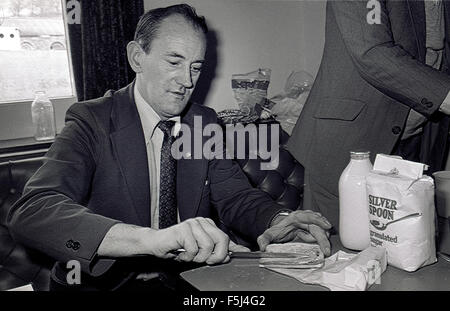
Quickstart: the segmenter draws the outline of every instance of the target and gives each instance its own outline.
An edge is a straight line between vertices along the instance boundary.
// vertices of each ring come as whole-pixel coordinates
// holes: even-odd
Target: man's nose
[[[181,73],[177,82],[183,86],[184,88],[188,89],[193,87],[193,82],[190,68],[187,68]]]

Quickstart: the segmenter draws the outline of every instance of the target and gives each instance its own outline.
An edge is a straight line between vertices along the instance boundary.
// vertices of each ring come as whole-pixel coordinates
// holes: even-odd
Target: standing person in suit
[[[422,162],[430,166],[429,174],[442,168],[445,159],[449,127],[450,99],[449,93],[450,87],[449,65],[450,57],[450,2],[439,0],[428,1],[404,0],[374,1],[380,5],[370,8],[367,1],[328,1],[326,11],[326,28],[324,53],[318,74],[308,99],[288,144],[288,148],[305,168],[305,208],[319,211],[330,220],[336,229],[339,223],[338,184],[339,177],[349,161],[349,152],[363,149],[371,152],[373,162],[376,153],[401,155],[405,159]],[[368,23],[374,12],[380,23]]]
[[[72,259],[80,262],[84,277],[95,288],[111,288],[109,280],[115,278],[121,284],[121,275],[104,278],[118,261],[117,258],[139,255],[150,255],[163,260],[215,264],[226,262],[229,258],[228,251],[238,248],[210,218],[214,218],[226,228],[259,243],[262,250],[269,243],[301,239],[319,243],[326,255],[331,253],[326,231],[332,226],[320,214],[307,211],[295,211],[288,215],[283,215],[284,209],[272,201],[268,195],[252,187],[236,163],[225,159],[174,159],[170,146],[183,123],[194,133],[194,117],[201,116],[203,126],[217,122],[217,117],[212,109],[189,103],[189,99],[201,72],[205,57],[207,28],[204,18],[196,15],[195,10],[186,4],[148,11],[138,24],[134,40],[127,45],[128,62],[136,73],[136,82],[116,92],[109,92],[101,98],[75,104],[67,112],[65,128],[52,145],[42,166],[26,185],[23,196],[13,207],[8,218],[11,233],[16,240],[29,247],[43,251],[58,261],[52,275],[56,282],[65,282],[65,264]],[[145,263],[148,274],[141,279],[148,279],[157,274],[154,267]],[[186,251],[178,255],[172,253],[181,247]]]

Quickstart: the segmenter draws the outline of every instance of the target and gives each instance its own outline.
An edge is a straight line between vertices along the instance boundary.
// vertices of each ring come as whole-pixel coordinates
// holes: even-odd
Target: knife
[[[263,252],[259,251],[251,252],[235,252],[229,251],[228,255],[232,258],[260,259],[261,258],[285,258],[306,259],[310,259],[310,256],[296,253],[280,252]],[[136,254],[136,255],[120,257],[123,258],[139,258],[152,257],[147,254]],[[173,254],[173,255],[177,256],[185,251],[185,249],[179,249],[169,253]],[[101,256],[102,259],[114,259],[112,260],[118,259],[117,257]]]
[[[302,258],[306,256],[299,254],[295,253],[279,252],[263,252],[259,251],[251,252],[235,252],[231,251],[227,254],[232,258],[245,258],[252,259],[257,258],[255,259],[264,258]],[[185,252],[185,249],[179,249],[173,252],[174,255],[178,255],[181,253]]]

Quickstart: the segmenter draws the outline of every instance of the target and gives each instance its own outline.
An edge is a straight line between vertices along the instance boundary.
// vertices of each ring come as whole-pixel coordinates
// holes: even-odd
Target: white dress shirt
[[[136,86],[134,88],[134,95],[137,108],[143,129],[145,139],[147,154],[149,174],[150,194],[150,198],[151,226],[152,229],[159,229],[159,204],[160,182],[160,171],[161,151],[164,135],[161,129],[157,126],[161,119],[151,106],[142,96]],[[174,131],[173,130],[175,137],[181,129],[181,120],[180,115],[169,119],[175,122]],[[180,222],[178,210],[178,222]]]

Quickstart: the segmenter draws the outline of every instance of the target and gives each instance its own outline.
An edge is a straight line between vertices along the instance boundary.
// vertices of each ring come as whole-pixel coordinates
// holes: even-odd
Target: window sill
[[[20,140],[25,137],[32,137],[34,134],[34,128],[32,123],[31,108],[31,102],[18,102],[14,103],[4,103],[0,104],[0,142],[7,140],[15,141]],[[72,104],[76,102],[76,98],[62,98],[58,99],[51,99],[53,103],[55,112],[57,132],[59,133],[64,126],[65,115],[67,110]]]
[[[37,141],[32,137],[28,138],[24,138],[5,140],[0,140],[0,162],[5,162],[13,160],[18,160],[27,158],[31,158],[44,156],[53,142],[53,140]]]

